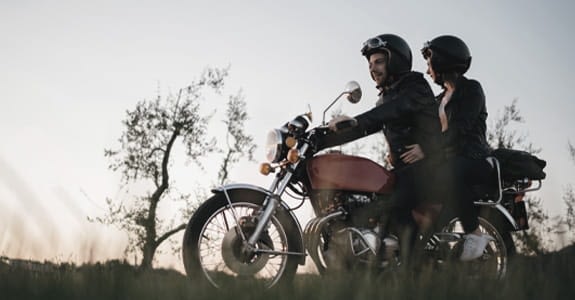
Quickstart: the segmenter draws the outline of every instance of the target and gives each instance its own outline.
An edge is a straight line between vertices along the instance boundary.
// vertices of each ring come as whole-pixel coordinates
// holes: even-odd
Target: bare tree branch
[[[573,162],[575,163],[575,147],[570,143],[572,142],[568,142],[568,148],[570,156]]]
[[[169,231],[166,232],[162,235],[157,238],[156,242],[158,246],[167,239],[171,236],[182,230],[186,229],[186,225],[187,224],[183,223]]]

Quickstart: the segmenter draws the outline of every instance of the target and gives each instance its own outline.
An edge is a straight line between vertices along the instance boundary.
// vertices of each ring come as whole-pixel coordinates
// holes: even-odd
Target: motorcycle
[[[188,277],[196,281],[206,281],[219,289],[231,284],[254,282],[268,288],[279,283],[292,280],[299,265],[303,265],[309,255],[320,274],[358,268],[382,271],[395,269],[402,264],[400,239],[391,231],[386,231],[380,222],[378,205],[388,200],[393,192],[394,182],[393,172],[366,158],[330,151],[317,151],[317,139],[329,131],[325,123],[325,112],[344,95],[354,104],[361,99],[360,85],[352,81],[346,85],[345,89],[323,112],[323,125],[308,130],[311,123],[311,113],[299,115],[280,128],[269,132],[266,145],[268,162],[261,165],[260,172],[265,175],[276,173],[269,189],[247,184],[230,184],[213,189],[213,195],[199,206],[187,224],[183,240],[183,261]],[[489,157],[495,174],[494,185],[479,187],[475,205],[480,209],[479,226],[482,232],[494,237],[480,258],[469,262],[475,272],[500,278],[505,275],[509,259],[516,251],[511,232],[528,228],[524,198],[525,193],[541,189],[541,179],[537,187],[532,187],[532,180],[523,178],[510,180],[501,177],[501,166],[496,158]],[[411,211],[420,229],[418,240],[423,241],[422,254],[438,268],[451,262],[462,263],[458,259],[465,233],[457,216],[437,204],[423,204]],[[310,201],[315,217],[308,222],[303,231],[293,211],[301,207],[304,201]],[[286,193],[302,201],[292,208],[281,198]],[[337,125],[342,128],[352,126],[354,119]]]

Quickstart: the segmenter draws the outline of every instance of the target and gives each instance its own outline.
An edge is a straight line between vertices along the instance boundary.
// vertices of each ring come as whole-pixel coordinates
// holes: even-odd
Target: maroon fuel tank
[[[394,174],[373,161],[366,158],[335,153],[330,153],[316,156],[308,161],[307,166],[307,170],[312,189],[317,190],[343,190],[360,192],[387,193],[391,193],[394,182]]]

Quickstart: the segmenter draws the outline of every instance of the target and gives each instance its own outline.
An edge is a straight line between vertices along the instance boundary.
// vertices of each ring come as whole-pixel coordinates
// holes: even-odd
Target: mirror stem
[[[326,124],[325,119],[325,115],[328,110],[344,95],[346,94],[350,94],[347,92],[343,92],[334,100],[333,101],[323,112],[323,116],[322,125],[325,126]]]

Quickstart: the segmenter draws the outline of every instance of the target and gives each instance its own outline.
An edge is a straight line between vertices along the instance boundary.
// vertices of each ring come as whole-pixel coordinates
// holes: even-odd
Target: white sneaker
[[[487,245],[490,241],[494,241],[495,239],[489,235],[485,234],[480,235],[472,234],[468,234],[464,236],[465,240],[463,246],[463,250],[459,260],[464,261],[468,261],[476,259],[481,257]]]

